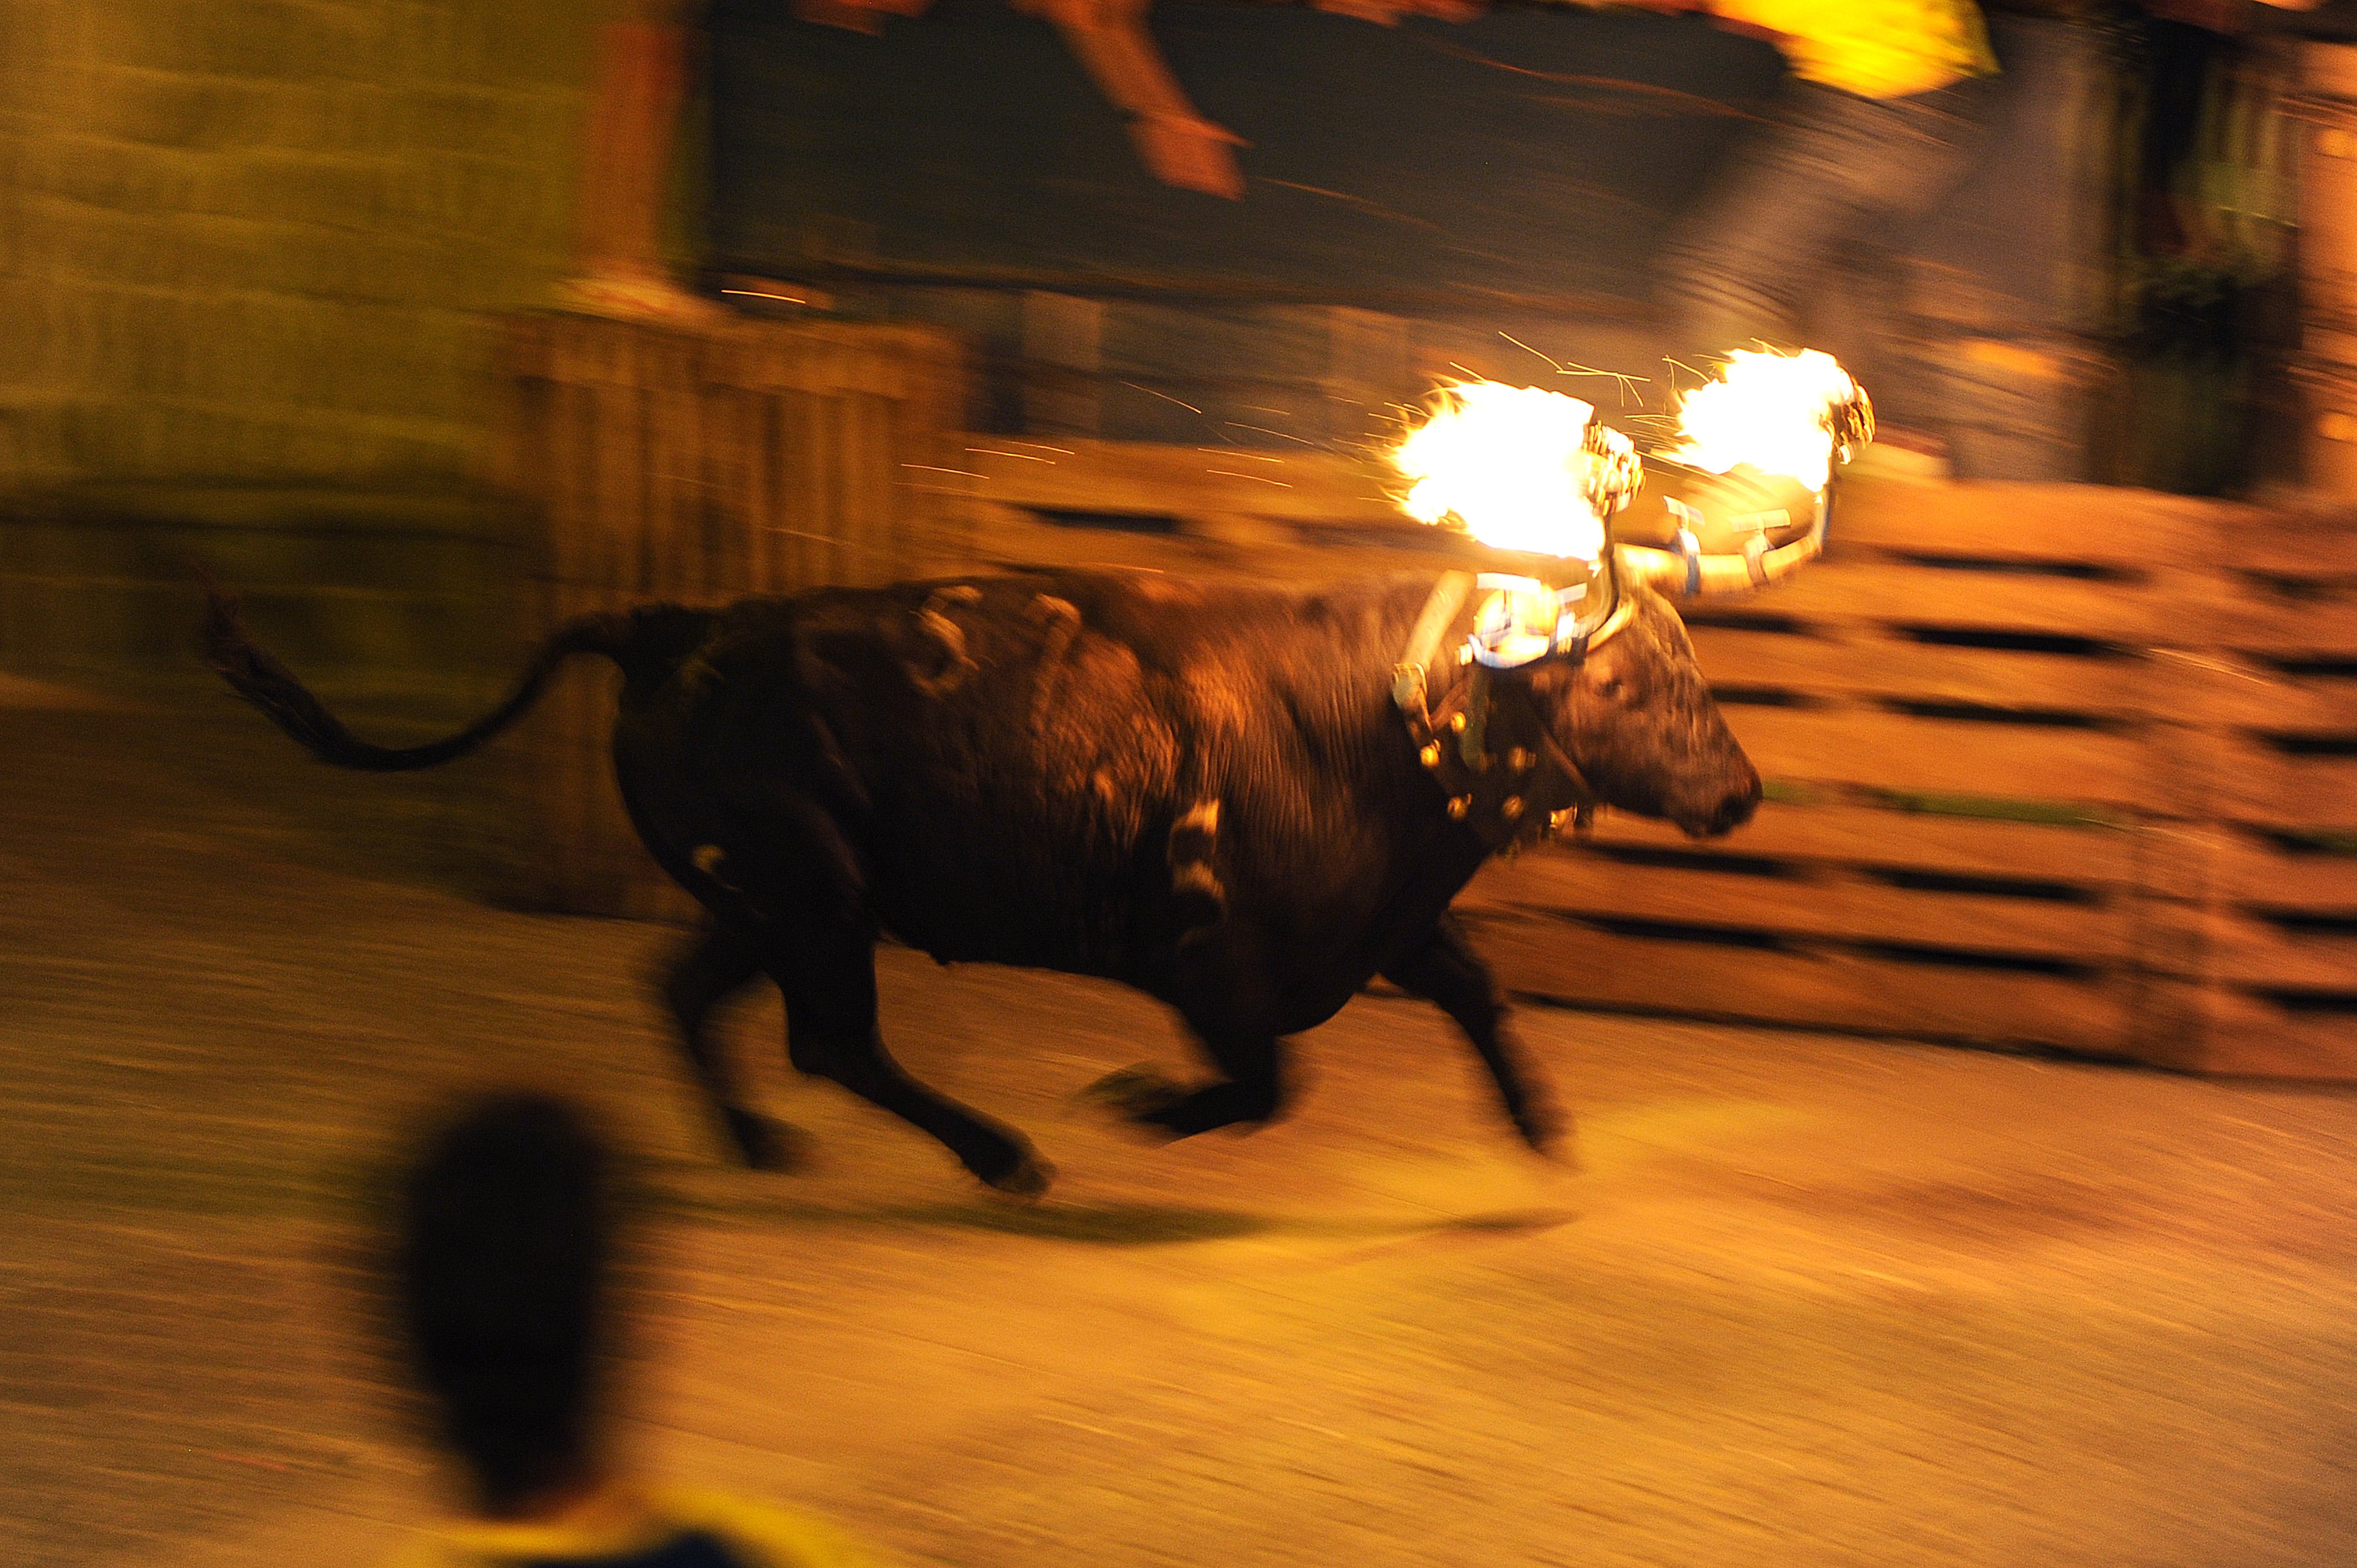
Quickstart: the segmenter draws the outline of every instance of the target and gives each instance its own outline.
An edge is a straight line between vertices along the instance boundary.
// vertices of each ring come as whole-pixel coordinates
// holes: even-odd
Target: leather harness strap
[[[1437,715],[1432,710],[1427,673],[1464,608],[1473,579],[1453,572],[1442,577],[1427,599],[1394,674],[1393,697],[1421,761],[1445,792],[1448,816],[1471,827],[1491,848],[1512,850],[1554,835],[1569,817],[1573,825],[1585,828],[1600,799],[1551,735],[1525,678],[1476,665],[1466,681],[1447,686]]]

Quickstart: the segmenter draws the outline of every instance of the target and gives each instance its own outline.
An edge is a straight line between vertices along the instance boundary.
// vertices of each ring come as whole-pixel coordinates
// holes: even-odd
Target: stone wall
[[[178,555],[198,553],[245,582],[301,656],[346,671],[432,669],[490,658],[512,560],[483,482],[492,395],[486,313],[535,302],[565,258],[583,70],[595,8],[556,0],[0,0],[0,660],[20,669],[108,673],[183,662]]]

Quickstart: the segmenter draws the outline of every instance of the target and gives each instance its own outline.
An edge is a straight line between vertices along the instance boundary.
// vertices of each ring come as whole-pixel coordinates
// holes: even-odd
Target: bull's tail
[[[321,760],[347,768],[386,773],[430,768],[467,755],[512,723],[531,706],[557,666],[574,653],[597,653],[629,666],[638,640],[635,618],[628,614],[591,615],[565,623],[545,639],[508,698],[490,714],[458,733],[425,745],[397,748],[374,746],[354,736],[285,665],[254,643],[244,628],[235,600],[209,577],[199,573],[209,603],[202,645],[207,660],[243,699]]]

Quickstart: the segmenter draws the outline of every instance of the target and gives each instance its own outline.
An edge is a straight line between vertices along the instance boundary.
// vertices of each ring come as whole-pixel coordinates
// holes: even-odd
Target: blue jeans
[[[1796,80],[1788,81],[1772,125],[1740,151],[1695,208],[1682,220],[1664,261],[1659,293],[1679,354],[1714,356],[1762,340],[1782,348],[1809,347],[1799,340],[1806,302],[1835,283],[1844,252],[1898,237],[1957,188],[1972,167],[1994,110],[1997,80],[1983,77],[1899,100],[1874,100]],[[1875,323],[1878,349],[1888,336],[1888,323]]]

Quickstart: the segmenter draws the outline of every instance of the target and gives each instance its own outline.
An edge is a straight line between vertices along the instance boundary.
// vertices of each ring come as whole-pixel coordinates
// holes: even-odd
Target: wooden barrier
[[[2216,608],[2208,646],[2190,652],[2208,679],[2203,723],[2171,760],[2209,801],[2166,864],[2190,928],[2156,932],[2152,961],[2200,1004],[2198,1047],[2184,1065],[2219,1071],[2357,1079],[2357,521],[2345,511],[2265,512],[2239,509],[2223,516],[2227,532],[2209,581]]]
[[[2357,1079],[2357,527],[2341,514],[2298,516],[2137,491],[2058,485],[1919,484],[1846,481],[1827,557],[1767,594],[1689,607],[1697,653],[1732,725],[1769,783],[1770,799],[1751,825],[1710,843],[1608,811],[1591,839],[1493,865],[1458,906],[1512,990],[1582,1004],[2068,1051],[2213,1072]],[[1102,564],[1308,581],[1435,563],[1457,552],[1396,513],[1373,465],[1325,451],[1283,454],[947,434],[957,361],[941,340],[908,332],[765,328],[737,340],[689,343],[659,333],[540,317],[519,331],[520,457],[541,484],[552,553],[540,619],[656,596],[703,599],[909,575],[932,564]],[[526,813],[536,828],[538,902],[618,914],[683,912],[622,822],[605,753],[610,687],[573,684],[537,731]]]
[[[532,518],[540,559],[524,628],[533,640],[567,618],[660,599],[702,604],[831,584],[887,582],[934,569],[961,555],[963,513],[942,505],[939,487],[920,482],[952,465],[949,434],[963,423],[966,369],[956,340],[927,328],[746,322],[691,332],[545,313],[514,320],[506,347],[511,396],[504,479]],[[648,857],[623,815],[608,753],[618,674],[601,663],[574,661],[526,722],[515,789],[522,901],[539,908],[621,916],[687,918],[693,908]]]
[[[1845,485],[1828,558],[1761,596],[1688,607],[1696,650],[1732,725],[1770,785],[1754,822],[1719,842],[1691,842],[1665,824],[1605,812],[1591,839],[1492,864],[1458,905],[1507,984],[1523,994],[1588,1005],[2066,1051],[2212,1072],[2357,1079],[2357,530],[2341,516],[2295,517],[2146,492],[2071,486],[1879,483]],[[1334,575],[1418,561],[1417,540],[1382,499],[1374,469],[1330,454],[1306,453],[1263,475],[1215,453],[1070,441],[1056,467],[974,456],[971,492],[999,510],[983,540],[1005,558],[1088,560],[1266,577]]]

